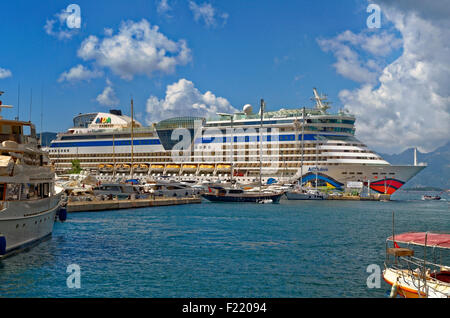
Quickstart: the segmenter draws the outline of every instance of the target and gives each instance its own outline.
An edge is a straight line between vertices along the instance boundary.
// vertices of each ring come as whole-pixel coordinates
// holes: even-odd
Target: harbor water
[[[381,279],[379,287],[369,288],[366,281],[373,272],[367,270],[371,263],[383,268],[386,238],[392,234],[392,212],[395,212],[395,232],[419,231],[450,232],[449,194],[442,194],[442,201],[421,201],[422,193],[398,191],[389,202],[337,201],[282,201],[278,204],[254,204],[210,203],[206,201],[201,204],[95,212],[71,213],[65,223],[55,223],[52,237],[27,251],[0,261],[0,297],[228,297],[385,297],[390,287]],[[66,270],[72,263],[79,266],[80,288],[69,288],[67,281],[72,272]]]

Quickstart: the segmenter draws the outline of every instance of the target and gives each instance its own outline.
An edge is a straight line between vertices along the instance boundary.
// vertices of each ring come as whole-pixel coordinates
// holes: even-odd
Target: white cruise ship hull
[[[378,193],[391,195],[427,166],[413,166],[381,165],[372,165],[350,164],[352,165],[332,166],[319,166],[317,176],[318,180],[323,182],[332,188],[345,188],[349,182],[362,182],[363,185]],[[303,172],[303,183],[316,180],[316,172],[312,171],[310,172]],[[302,172],[298,171],[298,180]]]
[[[4,255],[0,255],[0,259],[9,256],[50,236],[53,230],[53,226],[55,221],[55,216],[59,208],[60,197],[61,193],[48,198],[32,201],[17,201],[3,201],[3,208],[0,212],[0,235],[6,242],[6,247]]]

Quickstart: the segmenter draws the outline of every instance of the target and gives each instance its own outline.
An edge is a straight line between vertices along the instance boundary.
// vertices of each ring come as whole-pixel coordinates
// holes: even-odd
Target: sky
[[[311,100],[313,87],[328,95],[334,113],[343,108],[356,115],[356,136],[375,150],[386,153],[400,152],[409,147],[417,147],[422,151],[432,151],[450,140],[450,55],[449,0],[431,2],[426,5],[419,0],[380,1],[354,0],[331,1],[220,0],[197,0],[57,1],[53,0],[31,1],[2,1],[0,68],[0,90],[5,91],[3,103],[15,105],[13,109],[3,109],[2,116],[9,118],[31,119],[40,131],[62,132],[71,127],[73,117],[80,113],[120,109],[126,114],[130,114],[130,101],[133,97],[135,115],[141,123],[148,124],[172,117],[194,115],[210,117],[219,112],[233,112],[250,103],[257,112],[260,98],[264,98],[268,110],[314,106]]]

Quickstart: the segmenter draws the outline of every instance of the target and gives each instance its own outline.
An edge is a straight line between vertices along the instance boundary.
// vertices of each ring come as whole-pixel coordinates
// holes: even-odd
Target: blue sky
[[[110,108],[100,104],[96,99],[110,82],[120,104],[114,106],[128,113],[130,96],[134,98],[135,111],[144,122],[147,100],[151,95],[164,100],[167,86],[183,79],[191,81],[202,94],[208,91],[227,100],[234,108],[241,109],[243,105],[249,103],[256,106],[260,98],[265,99],[269,109],[290,108],[311,104],[312,86],[329,95],[335,111],[342,106],[337,94],[342,90],[357,88],[360,84],[337,73],[334,65],[336,58],[329,52],[325,52],[317,42],[320,38],[330,39],[347,29],[356,33],[366,28],[367,2],[355,0],[335,1],[292,1],[252,0],[195,1],[196,5],[210,4],[216,11],[216,25],[210,26],[201,18],[196,20],[188,0],[168,0],[171,10],[165,13],[157,12],[158,1],[129,0],[125,1],[18,1],[2,2],[2,22],[0,28],[0,36],[3,48],[0,53],[0,67],[11,71],[11,76],[0,79],[0,89],[6,91],[3,101],[16,106],[15,110],[3,110],[3,116],[11,118],[17,114],[17,91],[20,82],[20,118],[29,120],[30,89],[33,90],[32,118],[40,132],[41,91],[44,91],[44,131],[63,131],[71,126],[73,116],[81,112],[106,111]],[[129,20],[137,23],[144,18],[152,26],[159,25],[159,32],[175,43],[183,39],[192,54],[189,63],[177,65],[172,73],[153,72],[149,75],[137,74],[131,79],[124,79],[107,66],[99,67],[96,60],[83,60],[77,53],[83,41],[92,35],[101,38],[105,37],[104,28],[111,28],[117,33],[122,22]],[[52,19],[71,3],[77,3],[81,9],[81,29],[69,38],[64,39],[48,34],[44,28],[46,21]],[[97,68],[102,74],[87,81],[58,81],[62,73],[80,64],[90,69]],[[394,51],[386,59],[394,59],[400,52]]]

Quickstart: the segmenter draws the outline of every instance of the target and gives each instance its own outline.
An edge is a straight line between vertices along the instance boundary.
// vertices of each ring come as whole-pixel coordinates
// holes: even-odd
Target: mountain
[[[57,133],[49,132],[42,132],[42,146],[45,147],[49,146],[51,141],[55,139],[56,139]],[[40,133],[37,133],[38,138],[40,138]]]
[[[426,163],[428,166],[408,182],[405,186],[405,188],[427,187],[437,187],[443,189],[450,189],[450,141],[447,144],[436,149],[435,151],[427,153],[422,153],[417,150],[417,163]],[[393,165],[402,164],[412,165],[414,160],[414,149],[410,148],[399,154],[387,155],[389,154],[380,154],[382,157]]]

